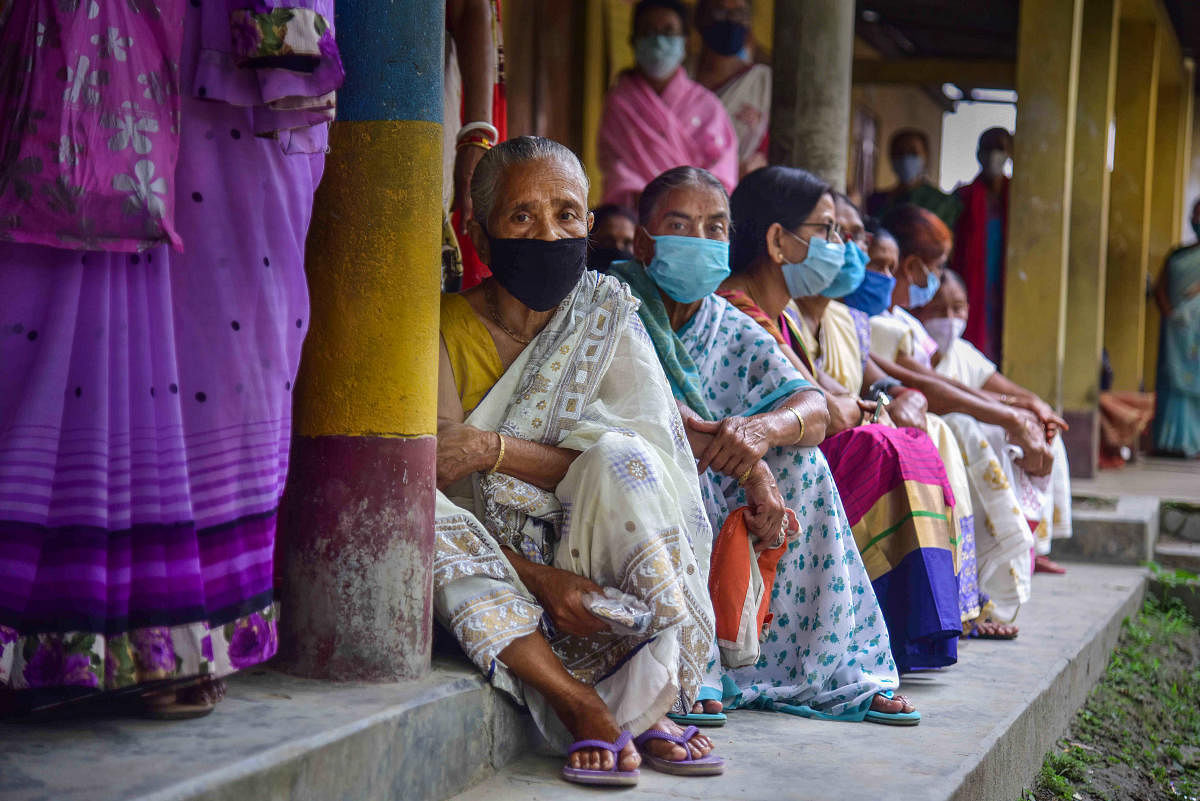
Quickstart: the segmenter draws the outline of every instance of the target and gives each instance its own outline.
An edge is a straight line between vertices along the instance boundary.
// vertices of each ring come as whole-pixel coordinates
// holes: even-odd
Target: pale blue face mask
[[[908,308],[913,309],[923,306],[930,302],[937,293],[940,287],[940,280],[936,272],[927,268],[927,279],[924,287],[918,287],[914,285],[909,285],[909,299]]]
[[[893,170],[902,184],[908,185],[913,183],[923,174],[926,165],[924,157],[916,154],[906,154],[893,158],[892,163]]]
[[[652,79],[659,80],[666,78],[679,67],[685,57],[686,43],[685,37],[668,35],[651,35],[637,38],[634,43],[635,58],[640,68]]]
[[[830,285],[821,292],[822,295],[831,298],[841,298],[855,291],[864,281],[868,257],[865,251],[854,242],[848,242],[845,247],[845,258],[841,270]]]
[[[729,259],[729,243],[725,241],[685,236],[666,235],[653,237],[655,244],[655,256],[645,268],[647,273],[662,291],[679,303],[693,303],[713,293],[730,274]]]
[[[837,277],[845,262],[845,247],[841,243],[829,242],[822,237],[812,236],[807,242],[791,231],[786,232],[808,246],[808,253],[801,263],[785,263],[781,267],[790,296],[794,298],[816,296],[832,284]]]

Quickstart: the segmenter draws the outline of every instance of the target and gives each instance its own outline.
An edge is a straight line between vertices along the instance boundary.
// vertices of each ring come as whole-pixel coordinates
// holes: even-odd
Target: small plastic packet
[[[608,623],[611,631],[621,635],[642,635],[649,629],[653,616],[651,610],[640,600],[613,587],[605,587],[603,594],[594,592],[584,595],[583,600],[589,612]]]

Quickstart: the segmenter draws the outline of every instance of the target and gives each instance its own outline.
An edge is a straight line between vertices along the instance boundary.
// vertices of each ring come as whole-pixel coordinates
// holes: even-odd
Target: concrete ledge
[[[8,801],[370,801],[444,799],[471,787],[458,800],[521,801],[532,798],[595,801],[596,793],[559,780],[560,758],[533,756],[528,719],[467,664],[440,659],[433,674],[418,682],[385,685],[333,684],[289,677],[265,670],[232,677],[226,701],[210,717],[177,723],[100,717],[47,724],[0,724],[0,797]],[[963,641],[958,666],[904,677],[904,690],[921,709],[925,720],[916,729],[811,721],[774,713],[735,712],[724,729],[710,730],[729,766],[727,775],[714,779],[680,779],[644,770],[639,788],[620,794],[627,799],[826,799],[876,801],[880,798],[1011,801],[1031,779],[1043,757],[1105,667],[1122,619],[1139,606],[1146,588],[1143,569],[1073,564],[1066,576],[1035,576],[1033,599],[1020,612],[1021,637],[1014,642]]]
[[[44,724],[0,724],[0,797],[8,801],[278,801],[326,801],[330,799],[399,799],[422,801],[443,799],[488,776],[526,747],[526,716],[487,684],[473,666],[436,660],[433,673],[420,681],[384,685],[336,684],[294,678],[263,669],[230,677],[228,695],[211,716],[193,721],[170,722],[102,717]]]
[[[1106,667],[1123,619],[1139,608],[1145,593],[1146,575],[1143,569],[1072,564],[1065,576],[1035,576],[1033,600],[1020,611],[1021,636],[1015,642],[970,640],[961,644],[959,662],[954,668],[904,676],[903,690],[921,709],[924,719],[916,728],[811,721],[781,714],[737,711],[724,728],[706,730],[729,763],[726,775],[707,779],[676,778],[644,769],[638,788],[620,793],[622,798],[769,801],[800,799],[952,801],[1013,801],[1030,784],[1044,757]],[[562,801],[596,801],[596,791],[567,784],[557,777],[562,759],[528,755],[453,801],[525,801],[532,798]]]
[[[1200,574],[1200,543],[1184,540],[1162,537],[1156,543],[1154,559],[1161,567],[1174,569],[1179,568],[1195,573]]]
[[[1159,526],[1159,499],[1151,496],[1091,497],[1076,495],[1073,505],[1073,534],[1071,538],[1055,541],[1053,545],[1053,558],[1117,564],[1139,565],[1154,558],[1154,548]]]

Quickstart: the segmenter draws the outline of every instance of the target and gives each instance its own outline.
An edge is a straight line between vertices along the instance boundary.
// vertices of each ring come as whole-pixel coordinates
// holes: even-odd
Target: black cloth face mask
[[[496,280],[515,298],[534,311],[547,311],[559,305],[575,287],[585,271],[588,241],[586,237],[552,240],[522,238],[510,239],[493,238],[489,233],[489,267]]]
[[[749,28],[745,23],[728,20],[723,20],[710,23],[700,30],[703,42],[715,52],[721,55],[730,56],[738,54],[744,46],[748,36]]]

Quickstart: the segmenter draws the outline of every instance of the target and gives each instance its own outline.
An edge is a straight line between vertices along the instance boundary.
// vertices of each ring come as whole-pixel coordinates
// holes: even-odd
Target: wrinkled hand
[[[697,418],[690,418],[685,422],[688,428],[703,434],[712,435],[712,439],[699,458],[698,471],[702,473],[709,468],[724,475],[739,477],[743,475],[762,459],[769,446],[768,432],[765,424],[759,418],[734,416],[718,421],[708,421]]]
[[[778,540],[785,514],[785,506],[773,476],[764,461],[759,461],[753,468],[750,476],[743,485],[748,509],[744,518],[749,531],[759,544],[755,549],[760,550],[771,546]]]
[[[452,209],[460,212],[460,221],[461,233],[465,234],[467,230],[467,225],[473,213],[473,205],[470,192],[471,180],[475,169],[485,152],[482,148],[473,146],[465,146],[457,149],[454,167],[454,197]]]
[[[896,426],[926,430],[926,415],[928,411],[927,399],[922,393],[914,391],[906,391],[892,397],[887,409]]]
[[[1016,402],[1018,406],[1031,412],[1036,416],[1043,427],[1047,442],[1052,440],[1055,432],[1070,429],[1065,420],[1055,413],[1052,407],[1039,398],[1028,399],[1024,398]]]
[[[496,432],[486,431],[461,423],[445,422],[439,424],[437,438],[437,468],[436,479],[438,489],[443,489],[473,472],[489,468],[494,464],[498,451],[498,441]]]
[[[578,636],[586,636],[610,629],[608,623],[588,612],[582,597],[591,592],[603,593],[603,588],[587,578],[565,570],[543,565],[536,573],[536,579],[529,584],[529,589],[549,616],[557,631]]]
[[[1053,465],[1053,457],[1049,449],[1040,421],[1031,412],[1016,409],[1017,413],[1017,422],[1007,430],[1009,440],[1022,448],[1023,458],[1016,460],[1016,464],[1032,476],[1044,476],[1050,473]]]
[[[873,414],[877,404],[873,401],[866,401],[851,395],[835,395],[826,393],[826,399],[830,420],[827,430],[829,436],[859,425],[867,421],[863,416]]]

